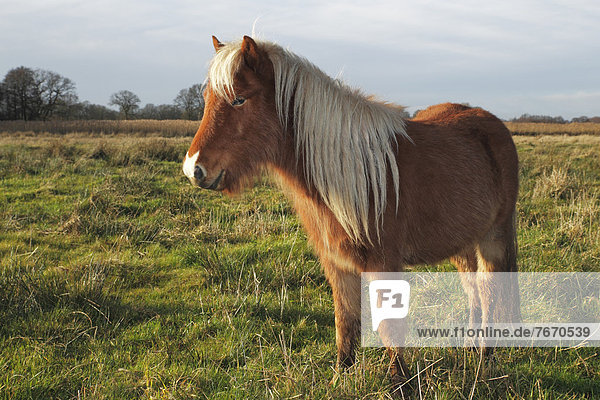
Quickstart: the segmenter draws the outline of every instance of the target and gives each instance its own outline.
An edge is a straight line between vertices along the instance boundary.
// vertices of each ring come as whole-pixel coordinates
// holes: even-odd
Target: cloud
[[[584,0],[557,1],[529,0],[507,0],[503,2],[481,2],[473,0],[406,2],[375,0],[368,3],[350,0],[277,2],[273,0],[201,2],[194,0],[110,0],[87,2],[72,0],[5,0],[0,11],[0,45],[4,51],[0,63],[0,74],[20,65],[52,69],[76,81],[81,98],[104,104],[111,93],[121,89],[133,90],[146,102],[171,102],[179,89],[203,80],[213,50],[209,36],[215,34],[222,40],[229,40],[251,32],[254,21],[260,17],[256,27],[262,37],[276,41],[307,57],[333,76],[343,69],[346,80],[382,97],[405,104],[428,104],[449,99],[465,101],[483,100],[493,109],[522,113],[542,105],[557,110],[560,103],[566,110],[587,103],[600,105],[595,96],[579,99],[543,98],[554,93],[595,93],[600,90],[597,72],[600,66],[600,2]]]

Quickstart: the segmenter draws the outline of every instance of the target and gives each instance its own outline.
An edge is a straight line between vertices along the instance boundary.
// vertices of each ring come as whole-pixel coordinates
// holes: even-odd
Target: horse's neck
[[[308,182],[304,173],[304,162],[303,157],[298,157],[295,152],[294,145],[292,140],[285,140],[281,147],[279,156],[275,163],[272,164],[270,169],[274,172],[278,179],[279,183],[284,191],[295,198],[312,198],[315,202],[319,201],[320,197],[313,185]]]
[[[307,182],[304,173],[304,167],[302,157],[298,161],[294,150],[291,146],[287,151],[283,152],[278,163],[270,168],[275,174],[283,191],[292,202],[297,213],[311,241],[320,255],[328,257],[332,249],[338,247],[340,241],[346,238],[345,232],[314,186]]]

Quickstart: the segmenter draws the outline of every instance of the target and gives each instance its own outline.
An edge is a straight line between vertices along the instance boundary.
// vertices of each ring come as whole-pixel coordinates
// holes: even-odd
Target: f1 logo
[[[405,318],[408,314],[410,295],[410,286],[408,282],[403,280],[375,280],[369,283],[369,296],[371,309],[372,323],[372,330],[376,332],[381,322],[386,319],[400,319]]]

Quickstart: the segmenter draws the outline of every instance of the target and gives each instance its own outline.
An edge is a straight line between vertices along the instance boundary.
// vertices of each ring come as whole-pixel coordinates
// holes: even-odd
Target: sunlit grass
[[[261,179],[253,189],[234,199],[192,188],[181,173],[181,161],[191,138],[51,136],[3,135],[0,139],[0,398],[349,398],[388,398],[390,385],[385,373],[386,359],[381,349],[359,349],[357,365],[334,382],[335,334],[331,293],[319,265],[287,200],[267,179]],[[526,271],[600,271],[600,136],[516,137],[521,163],[521,191],[518,205],[520,254],[519,267]],[[415,397],[444,399],[493,398],[585,399],[600,396],[600,360],[596,349],[499,349],[485,373],[479,372],[477,355],[464,349],[409,349],[406,355],[415,377],[412,381]],[[432,268],[451,268],[446,264]]]

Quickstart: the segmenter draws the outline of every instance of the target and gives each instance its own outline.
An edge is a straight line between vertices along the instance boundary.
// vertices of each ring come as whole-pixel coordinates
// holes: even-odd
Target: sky
[[[11,69],[22,65],[54,71],[74,81],[80,99],[107,106],[111,94],[120,90],[132,90],[144,103],[172,103],[179,90],[204,81],[208,64],[214,53],[211,34],[223,41],[238,39],[255,31],[256,37],[276,42],[305,57],[332,76],[339,76],[347,83],[379,98],[406,106],[411,111],[446,101],[465,103],[486,108],[505,120],[525,113],[568,117],[600,115],[600,0],[509,0],[497,1],[451,0],[291,1],[257,0],[253,1],[147,0],[0,0],[0,79]]]

